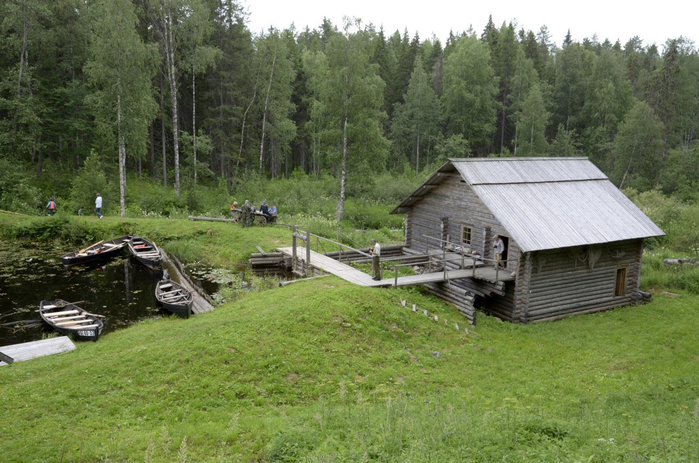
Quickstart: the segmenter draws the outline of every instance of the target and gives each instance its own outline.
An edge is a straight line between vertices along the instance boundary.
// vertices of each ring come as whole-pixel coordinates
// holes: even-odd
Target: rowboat
[[[191,312],[193,301],[191,292],[174,281],[169,279],[165,279],[160,281],[156,284],[155,295],[158,302],[166,309],[172,313],[183,318],[189,318]]]
[[[85,264],[89,264],[107,259],[115,256],[121,253],[122,249],[126,246],[131,237],[130,235],[127,235],[107,241],[100,241],[78,251],[69,253],[61,257],[61,260],[64,265],[69,266]]]
[[[39,311],[42,318],[47,324],[59,332],[66,335],[72,335],[75,340],[87,340],[96,341],[104,328],[104,324],[100,316],[88,312],[74,304],[58,299],[60,300],[49,301],[41,300]]]
[[[158,247],[152,242],[140,237],[134,236],[129,240],[128,245],[129,250],[134,257],[140,262],[150,268],[155,269],[160,269],[162,261],[162,256]]]

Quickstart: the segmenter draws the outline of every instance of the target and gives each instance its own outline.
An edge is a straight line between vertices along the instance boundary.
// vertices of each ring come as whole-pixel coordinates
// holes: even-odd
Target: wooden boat
[[[64,265],[69,266],[85,264],[89,264],[107,259],[115,256],[121,253],[122,249],[126,246],[131,237],[130,235],[127,235],[107,241],[101,241],[78,251],[69,253],[61,257],[61,260]]]
[[[140,237],[134,236],[129,240],[128,245],[129,250],[134,257],[140,262],[150,268],[157,269],[161,267],[162,260],[162,256],[158,247],[152,242]]]
[[[104,324],[100,316],[95,315],[88,312],[74,304],[59,299],[52,301],[41,300],[39,312],[42,318],[46,323],[59,332],[66,335],[72,335],[75,340],[87,340],[96,341],[102,332]]]
[[[169,279],[165,279],[160,281],[156,284],[155,295],[158,302],[167,310],[183,318],[189,318],[192,309],[193,299],[191,292],[174,281]]]

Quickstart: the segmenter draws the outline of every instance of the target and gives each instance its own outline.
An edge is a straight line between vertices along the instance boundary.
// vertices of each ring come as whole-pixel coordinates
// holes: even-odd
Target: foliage
[[[66,212],[77,214],[82,210],[83,215],[91,214],[94,208],[96,194],[99,193],[103,196],[103,213],[112,210],[116,211],[116,200],[118,197],[115,193],[116,189],[112,184],[108,183],[102,163],[102,159],[100,155],[93,151],[87,159],[72,181],[69,202],[66,206]]]
[[[620,127],[618,136],[615,140],[615,147],[614,178],[621,189],[628,180],[632,187],[636,186],[645,189],[656,187],[659,179],[659,171],[657,167],[662,158],[662,125],[647,104],[643,102],[637,102],[627,115]]]
[[[498,79],[490,63],[490,53],[486,45],[477,40],[474,36],[461,38],[457,43],[454,52],[445,59],[442,100],[450,136],[461,134],[466,139],[478,144],[483,147],[485,138],[494,130],[497,104],[493,98],[497,92],[497,85]]]
[[[25,213],[35,214],[39,210],[43,210],[45,203],[38,190],[33,184],[32,180],[17,163],[12,163],[9,159],[0,157],[0,209]],[[59,201],[58,195],[54,199]],[[48,203],[48,197],[44,200]]]

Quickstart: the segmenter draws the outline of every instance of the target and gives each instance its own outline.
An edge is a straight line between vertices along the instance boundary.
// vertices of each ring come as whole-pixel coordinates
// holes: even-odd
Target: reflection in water
[[[48,328],[44,326],[37,311],[41,300],[63,299],[70,302],[76,302],[87,311],[105,316],[105,333],[128,326],[140,320],[165,314],[157,305],[154,293],[156,283],[163,273],[140,269],[142,265],[125,257],[119,257],[92,267],[79,266],[67,268],[62,265],[59,257],[67,251],[45,246],[24,248],[15,243],[0,242],[0,346],[41,339]]]
[[[158,306],[155,297],[155,284],[163,278],[163,270],[153,270],[139,263],[132,257],[121,256],[91,267],[80,266],[64,267],[60,260],[60,256],[72,250],[43,245],[23,247],[19,244],[0,241],[0,346],[38,340],[48,332],[37,311],[41,300],[61,299],[76,303],[87,311],[106,316],[104,334],[130,325],[142,319],[170,314]],[[280,281],[292,279],[292,275],[282,269],[265,269],[260,272],[252,272],[246,265],[230,269],[216,269],[200,264],[186,266],[189,276],[220,303],[230,301],[251,290],[260,290],[277,287]],[[172,275],[177,273],[165,263],[164,267]]]

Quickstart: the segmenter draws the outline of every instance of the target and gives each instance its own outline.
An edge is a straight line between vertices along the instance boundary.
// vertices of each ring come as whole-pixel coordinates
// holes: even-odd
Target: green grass
[[[516,326],[479,313],[477,327],[469,327],[456,309],[416,288],[386,289],[359,288],[332,276],[245,295],[208,313],[185,320],[174,318],[151,320],[103,336],[98,343],[79,343],[75,351],[0,368],[0,399],[5,406],[0,424],[2,461],[129,462],[329,461],[464,462],[540,461],[545,462],[699,462],[699,303],[696,269],[665,268],[662,258],[692,255],[674,238],[683,227],[675,216],[671,232],[644,256],[642,287],[655,293],[652,303],[540,324]],[[233,224],[167,219],[68,218],[60,222],[52,218],[1,217],[0,234],[7,239],[88,242],[128,232],[146,235],[187,261],[200,260],[219,268],[234,268],[260,246],[266,250],[290,244],[290,233],[285,227],[242,227]],[[331,220],[315,218],[315,228],[334,239]],[[359,232],[350,239],[363,243],[380,232]]]
[[[8,461],[78,461],[186,461],[222,461],[697,461],[699,454],[699,355],[695,334],[699,325],[696,296],[658,297],[650,304],[543,324],[525,326],[506,324],[480,314],[478,327],[459,331],[453,324],[464,321],[453,308],[416,290],[365,289],[331,277],[255,294],[193,319],[150,320],[103,337],[97,343],[79,343],[77,351],[16,364],[0,370],[0,398],[6,405],[0,431],[13,437],[3,442],[3,457]],[[430,318],[409,309],[414,304],[430,313]]]

